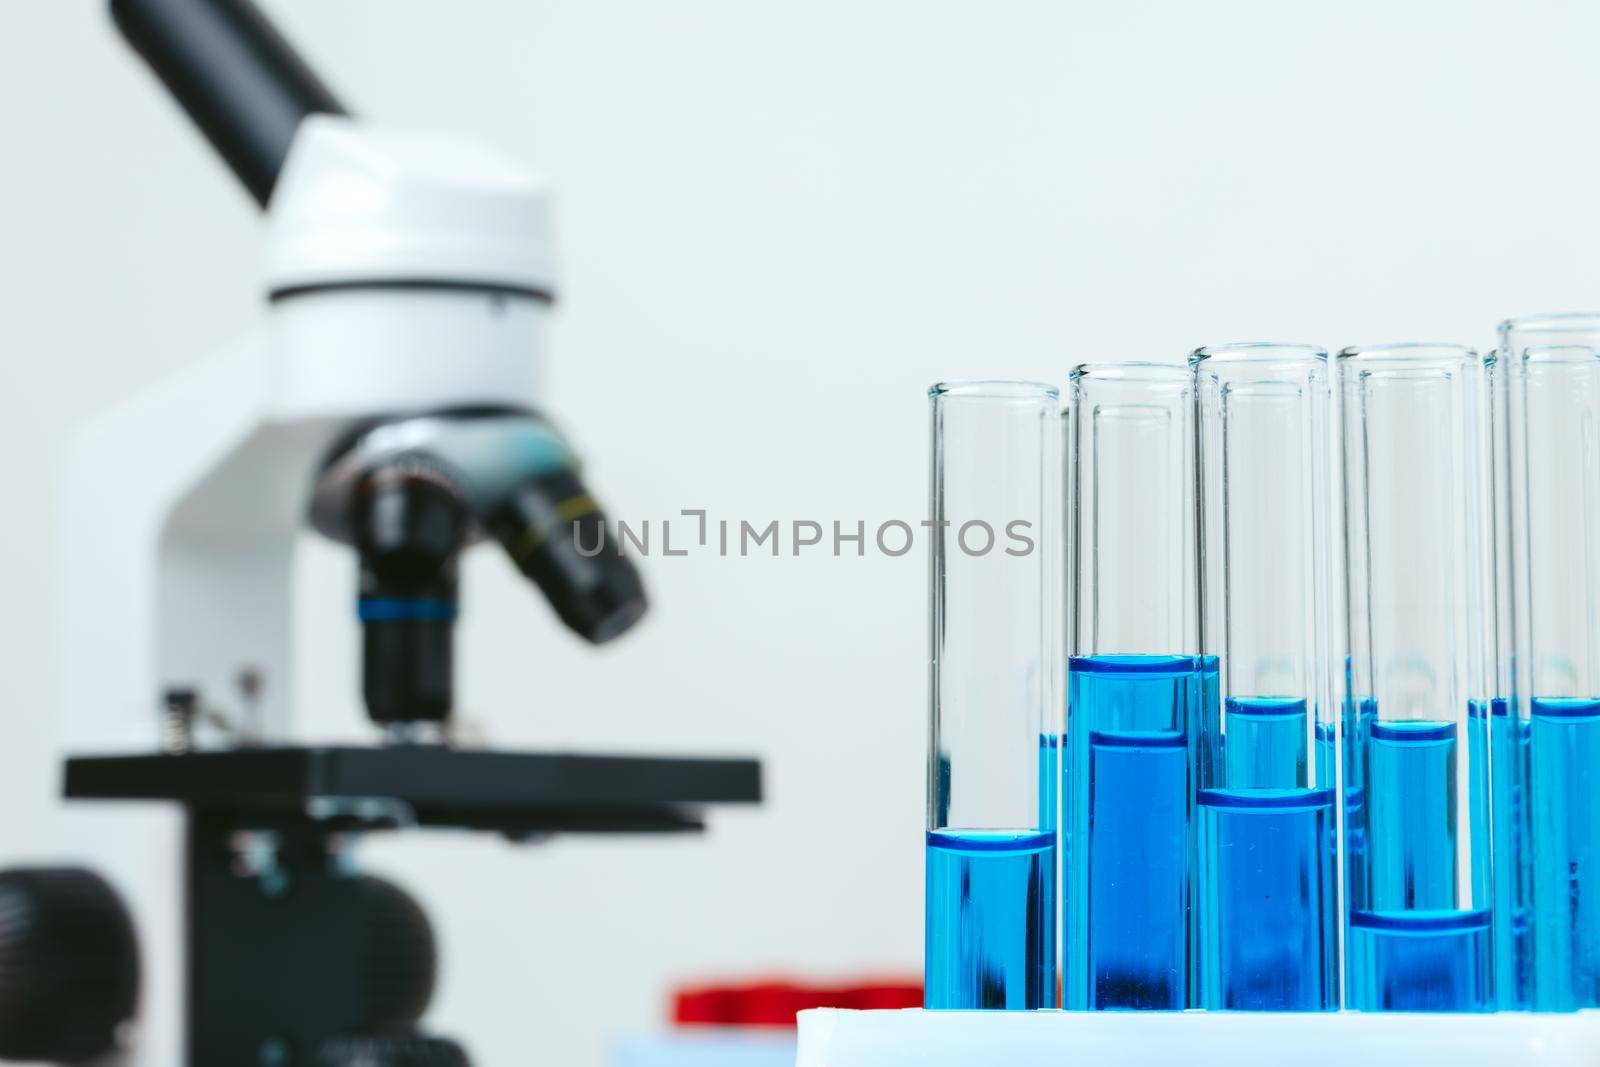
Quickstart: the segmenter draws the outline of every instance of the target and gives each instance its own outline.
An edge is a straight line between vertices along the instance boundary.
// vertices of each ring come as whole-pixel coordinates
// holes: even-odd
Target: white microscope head
[[[268,232],[264,276],[274,301],[309,291],[344,287],[467,286],[550,300],[555,288],[555,273],[548,190],[539,177],[483,147],[453,137],[388,129],[339,115],[312,114],[301,122],[267,207]]]
[[[538,400],[544,326],[556,283],[548,190],[535,174],[496,154],[458,138],[385,128],[342,115],[310,114],[299,123],[267,206],[263,281],[270,304],[271,358],[276,366],[276,408],[283,417],[360,417],[484,404],[530,406]]]
[[[264,287],[273,305],[268,340],[268,421],[361,417],[472,404],[534,404],[543,321],[555,284],[547,191],[538,176],[486,150],[451,137],[399,132],[354,119],[248,0],[111,0],[119,27],[267,215]]]

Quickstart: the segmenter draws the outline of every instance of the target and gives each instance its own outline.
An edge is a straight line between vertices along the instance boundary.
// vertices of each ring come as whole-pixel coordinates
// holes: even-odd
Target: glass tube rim
[[[1479,351],[1470,346],[1447,342],[1400,342],[1371,345],[1349,346],[1341,350],[1334,359],[1337,365],[1371,365],[1427,368],[1432,367],[1455,367],[1480,363]]]
[[[1074,383],[1084,379],[1115,381],[1137,381],[1187,383],[1191,377],[1189,369],[1181,363],[1149,360],[1088,362],[1079,364],[1072,369],[1068,377]]]
[[[1025,400],[1059,400],[1059,390],[1056,386],[1038,381],[1018,379],[953,379],[934,383],[928,390],[928,396],[932,399],[963,399],[1004,401]]]
[[[1503,320],[1498,327],[1498,334],[1504,341],[1513,331],[1531,331],[1551,333],[1600,331],[1600,311],[1565,311],[1513,317]]]
[[[1600,346],[1575,344],[1550,344],[1546,345],[1529,345],[1522,350],[1521,361],[1523,365],[1576,365],[1595,360],[1600,360]]]
[[[1246,364],[1261,366],[1280,366],[1290,368],[1325,363],[1330,355],[1325,347],[1307,343],[1268,341],[1243,341],[1197,347],[1188,358],[1189,365],[1197,371],[1204,367]]]

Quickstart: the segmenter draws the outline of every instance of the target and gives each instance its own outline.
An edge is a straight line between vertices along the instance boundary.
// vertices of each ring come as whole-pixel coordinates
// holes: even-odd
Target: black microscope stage
[[[499,751],[430,745],[393,745],[380,747],[264,747],[170,755],[80,756],[67,759],[63,793],[72,799],[177,801],[201,815],[222,816],[240,825],[375,829],[410,825],[491,830],[515,837],[559,833],[692,831],[702,828],[701,805],[758,802],[761,798],[761,769],[757,760]]]

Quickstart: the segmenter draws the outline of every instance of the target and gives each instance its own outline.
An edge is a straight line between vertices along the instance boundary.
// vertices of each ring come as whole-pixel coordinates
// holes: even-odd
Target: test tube
[[[1510,516],[1508,535],[1513,627],[1509,708],[1495,719],[1494,751],[1497,887],[1512,882],[1517,907],[1508,923],[1524,1006],[1555,1011],[1600,1007],[1600,316],[1573,314],[1512,320],[1501,326],[1501,345],[1489,363],[1497,410],[1504,410],[1505,439],[1500,452]]]
[[[932,1009],[1032,1009],[1056,1006],[1056,755],[1059,744],[1055,625],[1059,595],[1055,588],[1060,468],[1058,391],[1047,385],[1014,381],[937,384],[932,389],[930,747],[925,873],[925,1005]]]
[[[1345,349],[1336,361],[1341,406],[1348,690],[1344,704],[1346,811],[1346,1006],[1362,1010],[1481,1011],[1495,1007],[1491,956],[1487,774],[1487,699],[1491,686],[1486,664],[1487,529],[1483,514],[1482,371],[1476,352],[1454,345],[1414,344]]]
[[[1526,710],[1516,698],[1515,633],[1520,616],[1512,603],[1512,507],[1510,481],[1512,438],[1509,428],[1513,322],[1501,323],[1499,346],[1484,359],[1488,403],[1491,479],[1493,628],[1490,653],[1493,676],[1489,714],[1491,822],[1492,935],[1497,1005],[1504,1010],[1527,1010],[1533,1008],[1533,967],[1531,858],[1527,846],[1529,830],[1526,796],[1528,745],[1531,733]]]
[[[1200,348],[1190,357],[1195,376],[1198,436],[1201,650],[1219,661],[1221,704],[1207,703],[1198,772],[1196,908],[1199,1004],[1203,1008],[1245,1010],[1328,1010],[1338,1007],[1335,720],[1330,689],[1326,611],[1329,577],[1327,352],[1314,346],[1256,343]]]
[[[1190,370],[1177,364],[1122,363],[1080,365],[1070,376],[1068,557],[1070,574],[1067,722],[1063,764],[1063,1003],[1070,1009],[1181,1009],[1191,1005],[1190,890],[1193,769],[1203,688],[1215,689],[1215,662],[1199,655],[1195,550],[1193,390]]]

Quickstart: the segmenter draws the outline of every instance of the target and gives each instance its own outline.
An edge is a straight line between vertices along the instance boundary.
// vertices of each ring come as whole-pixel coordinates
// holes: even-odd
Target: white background
[[[564,286],[548,379],[554,409],[587,452],[593,480],[614,514],[637,520],[704,506],[717,519],[918,520],[926,508],[925,385],[939,377],[1028,376],[1059,382],[1077,361],[1179,357],[1201,342],[1264,338],[1327,344],[1425,338],[1487,344],[1504,314],[1600,305],[1597,196],[1600,6],[1578,3],[976,3],[275,0],[264,4],[351,107],[388,122],[466,132],[546,171],[557,189]],[[463,703],[497,743],[760,754],[770,795],[761,810],[718,815],[704,839],[567,841],[527,850],[480,838],[422,835],[370,845],[369,862],[425,897],[442,938],[445,974],[432,1022],[470,1044],[480,1064],[603,1064],[611,1035],[653,1024],[672,981],[710,976],[916,974],[920,967],[926,556],[651,559],[654,613],[642,630],[602,653],[580,648],[492,553],[470,565],[459,654]],[[75,427],[259,322],[257,212],[113,32],[101,2],[14,0],[0,8],[0,442],[5,454],[0,630],[0,861],[54,857],[53,627],[60,567],[56,466]],[[299,717],[316,736],[360,736],[349,557],[307,540]]]

